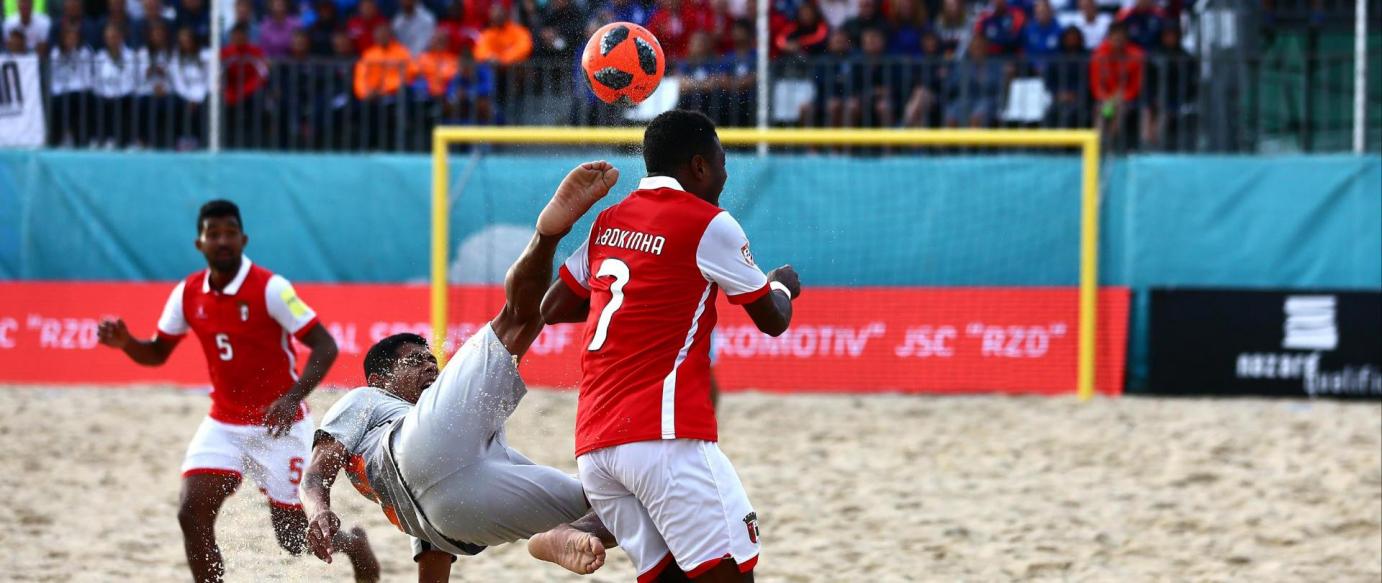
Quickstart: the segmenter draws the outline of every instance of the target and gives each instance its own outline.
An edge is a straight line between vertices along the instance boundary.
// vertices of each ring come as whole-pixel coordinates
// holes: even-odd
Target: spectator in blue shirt
[[[892,8],[888,18],[891,29],[888,49],[890,53],[903,55],[914,56],[920,54],[921,37],[928,28],[925,10],[920,5],[920,0],[899,0],[890,4]]]
[[[723,63],[714,54],[710,35],[707,31],[697,30],[691,34],[686,57],[677,62],[677,73],[680,83],[680,95],[678,107],[707,113],[713,119],[721,123],[716,97],[724,81]]]
[[[724,121],[726,125],[746,127],[753,125],[756,118],[756,88],[757,74],[756,63],[757,57],[754,36],[754,23],[747,19],[739,19],[734,21],[731,27],[731,50],[722,59],[723,68],[726,75],[724,97],[726,101]]]
[[[1005,68],[999,60],[991,56],[986,37],[982,35],[975,35],[967,49],[967,57],[957,63],[947,80],[946,95],[945,122],[948,127],[957,127],[964,125],[973,128],[989,127],[994,121],[1007,79]]]
[[[1034,6],[1034,18],[1025,27],[1023,33],[1023,53],[1036,67],[1040,72],[1044,67],[1046,57],[1056,53],[1059,49],[1062,28],[1056,20],[1049,0],[1037,0]]]
[[[646,25],[649,17],[649,10],[643,3],[638,0],[613,0],[607,5],[612,13],[615,21],[630,22],[641,25]]]
[[[453,121],[486,125],[496,123],[494,115],[493,100],[495,92],[494,72],[489,65],[475,62],[470,53],[463,53],[459,58],[459,70],[449,87],[446,95],[448,118]]]

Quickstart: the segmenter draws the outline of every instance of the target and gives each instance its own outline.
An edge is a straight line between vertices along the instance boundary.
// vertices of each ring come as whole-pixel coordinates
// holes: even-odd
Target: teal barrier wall
[[[252,257],[297,281],[394,282],[426,279],[428,270],[430,160],[413,156],[380,156],[128,154],[0,151],[0,279],[163,280],[178,278],[202,265],[192,246],[196,208],[211,197],[228,196],[243,206]],[[1074,157],[1039,156],[846,158],[732,155],[724,206],[736,214],[753,240],[755,255],[764,266],[793,262],[809,283],[837,285],[1065,285],[1077,280],[1079,167]],[[1100,276],[1103,283],[1141,288],[1166,285],[1376,288],[1382,285],[1382,160],[1348,156],[1216,157],[1140,156],[1104,165]],[[544,156],[460,156],[452,164],[453,190],[460,195],[452,216],[453,248],[461,251],[460,279],[482,280],[498,278],[553,186],[579,158]],[[642,160],[613,158],[624,173],[618,192],[635,187]]]
[[[171,280],[204,266],[192,246],[197,206],[212,197],[230,197],[241,204],[250,239],[249,256],[297,281],[396,282],[426,280],[429,267],[430,166],[428,158],[396,156],[117,154],[39,151],[0,153],[0,279],[85,280]],[[861,158],[734,155],[723,205],[737,216],[754,242],[754,255],[765,268],[791,261],[809,285],[1073,285],[1078,279],[1079,163],[1072,157],[1030,155]],[[1146,372],[1146,288],[1158,286],[1310,287],[1376,289],[1382,286],[1382,161],[1375,157],[1329,156],[1235,157],[1137,156],[1104,164],[1099,276],[1103,284],[1132,286],[1136,291],[1130,333],[1128,390],[1137,391]],[[451,214],[454,281],[498,281],[531,234],[527,227],[566,171],[583,159],[557,156],[457,156],[453,159],[451,191],[459,197]],[[610,160],[624,171],[616,193],[635,188],[642,160],[618,156]],[[580,239],[572,236],[563,245],[568,252]]]

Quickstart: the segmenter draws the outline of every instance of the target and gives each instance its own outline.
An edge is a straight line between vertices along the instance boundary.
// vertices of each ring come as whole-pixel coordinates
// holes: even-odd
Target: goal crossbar
[[[1007,147],[1079,149],[1081,156],[1081,192],[1077,393],[1083,401],[1094,394],[1096,331],[1100,148],[1098,133],[1092,130],[870,129],[757,129],[721,128],[716,131],[722,144],[734,146],[906,146],[1003,148]],[[432,151],[431,316],[433,349],[440,361],[444,359],[444,342],[446,337],[449,218],[449,196],[448,149],[453,144],[536,145],[634,145],[642,143],[643,128],[508,127],[500,126],[449,126],[434,129]]]

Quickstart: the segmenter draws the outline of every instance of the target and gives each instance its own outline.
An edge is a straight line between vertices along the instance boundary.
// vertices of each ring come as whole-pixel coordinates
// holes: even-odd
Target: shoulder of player
[[[327,411],[327,418],[340,414],[349,409],[362,408],[371,408],[388,394],[376,387],[362,386],[347,390]]]
[[[728,211],[721,209],[716,209],[720,211],[708,217],[702,228],[702,240],[714,237],[721,237],[737,239],[746,237],[744,230],[736,218]]]
[[[284,285],[289,282],[284,277],[256,263],[252,263],[247,278],[265,282],[266,285],[273,284],[277,281],[281,281]]]

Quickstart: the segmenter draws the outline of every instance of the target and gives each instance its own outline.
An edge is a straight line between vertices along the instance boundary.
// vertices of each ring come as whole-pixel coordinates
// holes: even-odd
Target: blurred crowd
[[[519,123],[525,98],[530,108],[577,101],[558,123],[604,123],[576,68],[586,37],[602,24],[618,20],[644,24],[659,39],[668,58],[668,76],[679,79],[676,105],[707,111],[723,125],[753,125],[758,95],[755,15],[757,0],[227,0],[221,62],[228,147],[273,147],[290,139],[308,148],[389,147],[388,138],[441,123]],[[1192,119],[1198,70],[1181,37],[1182,0],[877,0],[772,0],[768,7],[775,124],[841,127],[975,127],[1020,126],[1097,127],[1120,142],[1151,147],[1171,142],[1178,125]],[[212,17],[208,0],[3,0],[5,51],[44,55],[50,93],[50,141],[55,145],[189,149],[205,145]],[[426,139],[414,139],[409,147],[426,148]]]

